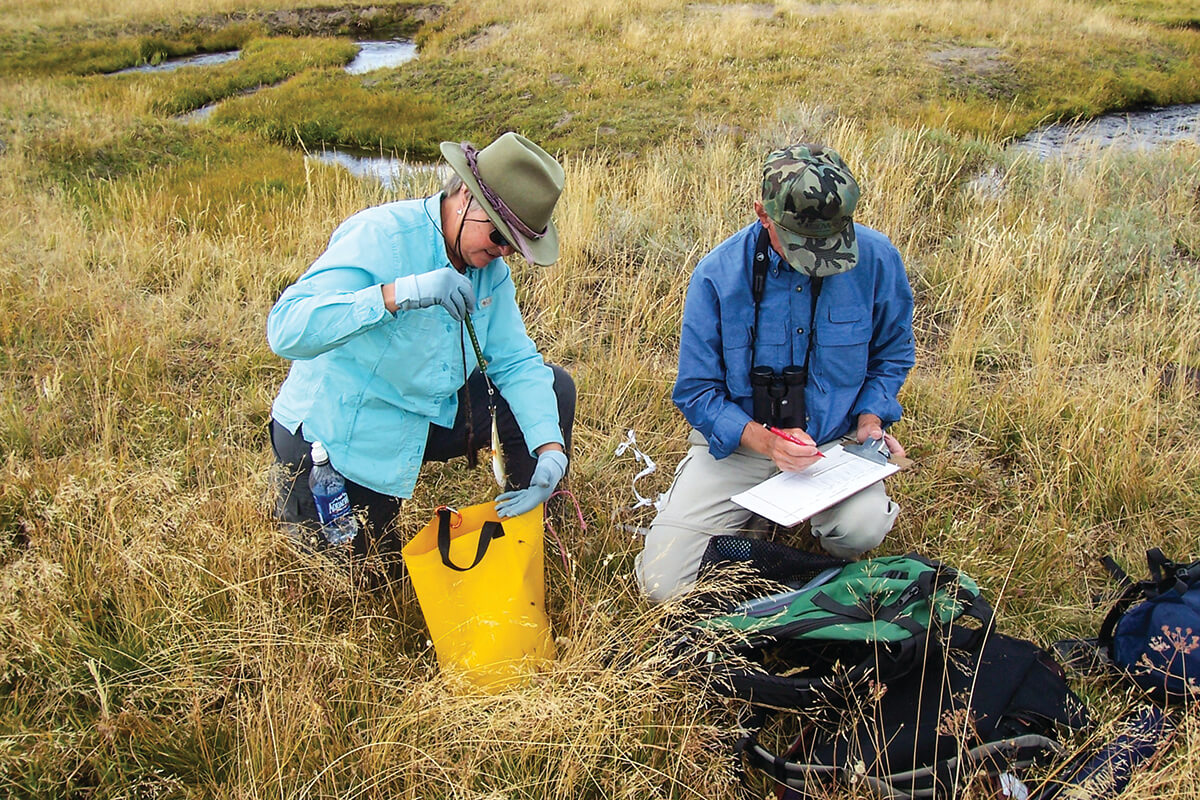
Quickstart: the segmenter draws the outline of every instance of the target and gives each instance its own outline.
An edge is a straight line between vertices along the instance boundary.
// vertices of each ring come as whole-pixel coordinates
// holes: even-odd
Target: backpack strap
[[[1061,757],[1066,749],[1056,740],[1039,734],[1027,734],[983,743],[925,767],[882,775],[852,774],[852,767],[811,763],[801,763],[767,749],[758,742],[758,734],[766,716],[756,716],[748,734],[737,743],[737,748],[747,763],[771,776],[780,784],[803,791],[813,782],[827,783],[832,779],[844,785],[862,781],[878,795],[889,800],[921,800],[945,795],[945,788],[954,786],[960,778],[970,775],[978,768],[990,765],[989,771],[1026,768],[1049,754]]]
[[[1104,569],[1120,584],[1122,592],[1109,610],[1101,624],[1097,637],[1097,646],[1111,658],[1112,653],[1113,637],[1116,624],[1133,603],[1147,596],[1148,581],[1135,582],[1111,555],[1106,555],[1099,560]],[[1147,559],[1149,563],[1152,558],[1148,550]]]
[[[1123,592],[1106,615],[1100,627],[1097,638],[1097,645],[1111,656],[1114,632],[1118,621],[1135,602],[1144,599],[1153,599],[1168,591],[1174,590],[1181,595],[1188,591],[1189,587],[1200,581],[1200,560],[1188,565],[1178,564],[1167,558],[1160,548],[1151,548],[1145,552],[1150,579],[1134,582],[1109,555],[1101,559],[1102,566],[1123,586]]]
[[[1111,555],[1106,555],[1099,560],[1106,570],[1119,584],[1123,588],[1129,587],[1133,582],[1125,571]]]
[[[1200,580],[1200,561],[1187,565],[1179,564],[1167,558],[1159,548],[1151,548],[1146,554],[1151,579],[1154,583],[1153,593],[1147,593],[1147,597],[1152,598],[1172,589],[1181,595],[1187,592],[1190,586]]]
[[[1164,554],[1160,548],[1151,548],[1146,551],[1146,560],[1151,578],[1156,581],[1161,581],[1170,570],[1173,564]]]
[[[847,785],[849,767],[815,764],[804,764],[790,760],[786,755],[773,752],[759,743],[758,736],[767,718],[765,713],[757,710],[743,725],[749,732],[737,742],[736,749],[746,763],[770,776],[779,784],[804,791],[810,782],[821,782],[840,781],[843,785]],[[910,795],[885,795],[896,800],[912,800]]]
[[[958,620],[950,622],[950,635],[945,641],[948,648],[963,650],[975,650],[981,647],[986,638],[993,631],[994,611],[989,603],[980,594],[972,595],[960,586],[958,599],[964,602],[965,608],[962,617],[971,617],[979,622],[978,628],[954,623]]]
[[[1181,594],[1186,590],[1186,584],[1177,581],[1175,577],[1175,565],[1163,553],[1160,548],[1151,548],[1146,551],[1146,560],[1150,577],[1146,591],[1146,598],[1153,598],[1166,591],[1176,587]]]
[[[1120,619],[1133,603],[1144,597],[1144,589],[1142,583],[1130,583],[1109,610],[1101,624],[1097,637],[1097,645],[1111,657],[1112,653],[1113,635],[1117,624]]]

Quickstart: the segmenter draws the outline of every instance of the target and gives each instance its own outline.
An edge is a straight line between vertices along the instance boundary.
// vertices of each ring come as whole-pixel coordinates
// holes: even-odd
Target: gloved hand
[[[399,310],[410,310],[429,307],[442,304],[455,320],[462,321],[468,313],[474,310],[475,299],[470,281],[467,277],[451,267],[445,267],[430,272],[400,277],[394,282],[395,300]]]
[[[546,502],[565,473],[568,463],[567,455],[557,450],[545,450],[539,456],[528,488],[504,493],[495,498],[497,515],[502,518],[515,517],[527,512]]]

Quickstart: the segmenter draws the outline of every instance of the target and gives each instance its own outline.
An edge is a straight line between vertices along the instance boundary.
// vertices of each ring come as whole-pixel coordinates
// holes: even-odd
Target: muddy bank
[[[151,33],[168,34],[184,29],[194,29],[202,31],[217,31],[234,25],[259,24],[271,35],[290,36],[346,36],[378,39],[412,34],[422,26],[440,16],[447,7],[439,4],[407,6],[377,6],[334,8],[309,8],[243,11],[203,16],[180,25],[162,26],[151,29]]]

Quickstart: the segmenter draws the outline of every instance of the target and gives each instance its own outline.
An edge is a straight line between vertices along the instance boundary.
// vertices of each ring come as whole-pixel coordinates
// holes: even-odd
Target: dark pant
[[[294,434],[272,419],[270,433],[273,454],[281,468],[275,513],[291,538],[306,549],[321,550],[325,547],[313,498],[308,486],[308,477],[312,467],[309,443],[303,437],[302,425]],[[490,446],[491,429],[486,380],[475,370],[460,391],[458,412],[453,428],[430,425],[423,461],[444,461],[467,454],[466,411],[469,397],[473,426],[472,446],[477,449]],[[403,542],[393,527],[402,499],[380,493],[347,479],[346,489],[353,508],[364,527],[353,543],[354,554],[361,556],[398,554]],[[537,459],[531,456],[511,409],[497,391],[496,396],[497,424],[503,450],[508,489],[528,487]],[[561,430],[569,458],[576,398],[575,387],[570,375],[561,367],[552,364]]]

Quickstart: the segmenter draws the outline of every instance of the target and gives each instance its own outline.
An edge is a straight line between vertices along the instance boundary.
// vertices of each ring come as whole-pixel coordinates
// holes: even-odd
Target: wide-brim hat
[[[794,269],[816,278],[847,271],[857,263],[858,251],[853,216],[860,194],[859,186],[841,157],[831,149],[817,145],[797,144],[771,153],[763,164],[762,202],[765,211],[775,224],[776,233],[785,251],[781,254]]]
[[[463,181],[498,230],[529,261],[542,266],[553,264],[559,256],[558,233],[551,216],[563,188],[565,172],[555,159],[532,141],[514,132],[506,132],[478,152],[469,143],[443,142],[439,148],[449,165]]]

